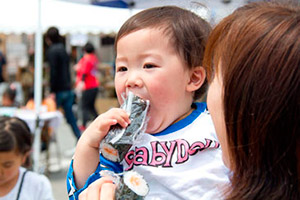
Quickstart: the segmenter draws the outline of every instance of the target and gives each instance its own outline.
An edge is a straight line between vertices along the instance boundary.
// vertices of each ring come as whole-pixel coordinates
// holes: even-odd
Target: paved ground
[[[76,143],[76,139],[73,135],[72,131],[70,127],[64,119],[62,123],[58,128],[56,136],[57,140],[57,145],[53,141],[50,146],[50,172],[48,176],[51,182],[53,189],[54,196],[56,200],[68,200],[66,185],[66,176]],[[101,113],[106,111],[112,107],[117,107],[119,106],[116,99],[97,99],[96,106],[98,113]],[[45,152],[41,157],[41,163],[45,163]],[[61,161],[59,166],[58,158],[61,157]],[[60,156],[56,153],[60,153]],[[44,167],[45,165],[40,164]]]
[[[52,185],[54,196],[56,200],[68,200],[66,185],[66,176],[67,172],[73,153],[74,148],[76,143],[76,139],[73,135],[71,129],[64,120],[63,123],[59,126],[57,134],[57,146],[52,141],[50,148],[50,162],[49,172],[48,176]],[[56,153],[60,153],[61,161],[59,165],[58,159],[60,155]],[[40,155],[42,160],[44,155]]]

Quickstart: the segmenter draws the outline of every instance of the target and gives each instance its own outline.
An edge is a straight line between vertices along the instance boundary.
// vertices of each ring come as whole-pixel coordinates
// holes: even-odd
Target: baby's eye
[[[143,67],[147,69],[150,69],[156,67],[155,65],[151,64],[145,64]]]
[[[127,71],[127,68],[125,67],[118,67],[117,70],[117,72],[122,72]]]

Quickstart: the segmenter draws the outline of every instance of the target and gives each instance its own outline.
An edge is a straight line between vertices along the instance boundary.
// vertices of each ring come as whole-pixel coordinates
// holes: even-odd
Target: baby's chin
[[[147,128],[145,132],[145,133],[150,134],[155,134],[159,132],[155,131],[155,129],[152,130],[151,128]]]
[[[157,122],[158,121],[152,122],[151,120],[150,118],[147,124],[147,127],[145,133],[150,134],[156,134],[162,131],[166,128],[168,127],[163,128],[165,127],[163,127],[158,125]]]
[[[150,103],[147,114],[146,121],[147,125],[145,133],[152,134],[156,134],[161,132],[167,128],[169,123],[166,121],[161,117],[161,113],[157,112],[157,109],[152,107],[151,106],[151,101]]]

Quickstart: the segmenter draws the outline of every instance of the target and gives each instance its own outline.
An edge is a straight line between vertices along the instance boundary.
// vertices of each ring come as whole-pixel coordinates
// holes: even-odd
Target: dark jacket
[[[50,67],[50,88],[51,92],[55,92],[54,93],[62,91],[71,90],[71,79],[69,63],[69,57],[67,53],[63,44],[61,43],[53,43],[49,48],[47,52],[47,59],[49,63]]]
[[[3,73],[3,66],[6,65],[6,60],[4,55],[0,50],[0,83],[3,82],[4,82]]]

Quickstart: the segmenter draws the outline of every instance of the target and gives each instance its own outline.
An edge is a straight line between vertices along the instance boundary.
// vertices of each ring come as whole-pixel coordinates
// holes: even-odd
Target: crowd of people
[[[27,200],[50,200],[54,199],[50,182],[46,176],[32,172],[31,157],[33,136],[25,121],[6,113],[0,119],[0,200],[9,200],[14,199]],[[50,70],[50,94],[46,94],[45,86],[43,89],[42,104],[46,112],[52,112],[57,111],[61,107],[77,141],[80,137],[82,132],[77,124],[77,120],[73,111],[73,107],[75,99],[75,93],[72,84],[69,57],[67,53],[58,29],[55,27],[51,27],[47,30],[45,40],[49,47],[46,53],[46,59],[49,64]],[[98,115],[94,105],[98,90],[99,83],[97,79],[97,70],[98,60],[94,52],[94,48],[92,44],[88,42],[84,47],[85,54],[78,64],[76,70],[77,74],[76,89],[82,93],[82,106],[80,109],[84,109],[83,116],[83,125],[85,126],[88,121],[94,119]],[[15,108],[35,110],[34,93],[32,89],[27,100],[23,105],[17,97],[21,95],[17,83],[12,83],[3,78],[5,73],[5,66],[6,62],[4,54],[0,53],[0,65],[1,99],[1,107],[10,108]],[[45,126],[49,123],[46,120]]]
[[[46,41],[49,47],[46,53],[50,68],[50,98],[56,108],[62,107],[75,136],[78,140],[66,179],[69,200],[114,200],[120,188],[118,183],[108,176],[103,176],[103,172],[107,170],[118,176],[129,171],[135,171],[142,175],[150,189],[144,199],[226,199],[231,200],[272,199],[300,199],[300,96],[300,3],[291,1],[285,2],[269,1],[249,3],[237,9],[213,27],[201,17],[190,11],[176,6],[163,6],[146,9],[132,16],[122,25],[115,39],[115,88],[119,105],[123,104],[130,91],[139,97],[150,102],[144,132],[131,145],[123,160],[117,162],[106,159],[99,150],[99,146],[113,126],[119,126],[125,129],[129,127],[134,119],[130,118],[130,113],[121,108],[113,108],[99,115],[95,109],[95,101],[100,83],[97,79],[97,67],[99,60],[96,55],[94,46],[89,42],[83,47],[84,55],[74,67],[76,74],[76,83],[74,89],[71,82],[69,59],[57,28],[53,27],[49,28],[46,34]],[[0,117],[0,200],[13,199],[53,199],[51,186],[47,177],[29,171],[32,139],[28,126],[20,119],[13,117]],[[81,93],[80,104],[82,111],[82,127],[77,126],[77,120],[72,110],[75,92]],[[11,97],[16,97],[13,89],[9,87],[4,96],[8,99],[1,102],[12,103]],[[205,96],[206,102],[198,101]],[[33,98],[30,105],[34,105]]]

